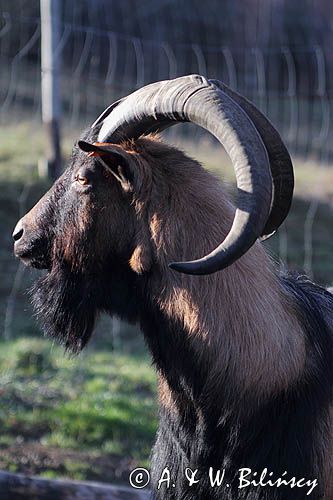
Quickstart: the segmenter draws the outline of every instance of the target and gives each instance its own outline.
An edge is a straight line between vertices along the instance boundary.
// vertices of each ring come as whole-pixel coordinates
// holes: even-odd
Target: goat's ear
[[[92,157],[97,157],[102,164],[111,172],[121,185],[125,192],[133,191],[133,174],[128,161],[128,155],[119,146],[108,143],[93,143],[93,144],[83,141],[78,141],[78,147]]]

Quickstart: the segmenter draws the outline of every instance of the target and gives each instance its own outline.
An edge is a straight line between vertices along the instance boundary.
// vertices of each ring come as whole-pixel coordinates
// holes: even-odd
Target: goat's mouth
[[[32,267],[38,269],[50,269],[50,260],[45,249],[44,245],[38,246],[24,246],[16,244],[14,246],[14,255],[18,258],[27,266]]]

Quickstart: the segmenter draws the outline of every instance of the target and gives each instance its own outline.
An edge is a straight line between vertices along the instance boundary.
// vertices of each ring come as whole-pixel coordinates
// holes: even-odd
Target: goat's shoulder
[[[281,278],[283,285],[287,291],[294,299],[298,305],[298,309],[304,322],[305,320],[308,326],[317,327],[316,330],[320,329],[321,331],[326,330],[331,333],[330,337],[333,338],[333,296],[332,291],[312,282],[310,279],[303,275],[289,274],[283,274]]]

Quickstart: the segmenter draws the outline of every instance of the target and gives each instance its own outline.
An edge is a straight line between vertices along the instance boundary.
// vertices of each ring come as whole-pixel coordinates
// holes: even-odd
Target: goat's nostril
[[[23,229],[20,229],[19,231],[13,234],[13,237],[14,241],[17,241],[22,237],[23,233]]]
[[[12,236],[15,242],[19,240],[22,236],[24,232],[24,230],[20,221],[16,226],[13,232],[13,234]]]

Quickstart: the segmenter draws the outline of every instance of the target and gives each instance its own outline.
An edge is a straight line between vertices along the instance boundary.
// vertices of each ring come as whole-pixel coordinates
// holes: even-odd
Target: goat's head
[[[18,222],[13,234],[16,255],[26,263],[35,267],[48,269],[48,273],[36,285],[34,295],[37,307],[44,317],[45,329],[75,350],[79,350],[90,337],[96,312],[101,306],[98,296],[103,294],[97,275],[104,273],[106,263],[129,265],[136,274],[145,271],[151,263],[147,222],[143,217],[144,203],[148,200],[155,154],[163,162],[163,145],[145,149],[145,139],[138,139],[142,135],[160,130],[179,122],[190,121],[204,127],[218,138],[230,156],[235,169],[238,191],[238,202],[233,225],[225,240],[210,254],[196,261],[170,264],[173,269],[190,274],[208,274],[227,267],[247,251],[259,237],[271,234],[282,223],[290,207],[293,188],[293,173],[290,158],[277,132],[253,105],[220,83],[195,75],[149,85],[109,107],[93,125],[91,129],[75,147],[69,167],[31,211]]]
[[[111,144],[93,145],[80,141],[74,148],[70,164],[63,174],[31,210],[17,223],[13,234],[15,255],[31,267],[51,269],[54,264],[61,262],[74,272],[79,271],[83,272],[92,267],[96,270],[107,254],[126,253],[126,248],[130,248],[135,229],[131,215],[136,210],[132,205],[134,184],[144,162],[136,161],[139,155],[132,150],[128,151],[123,147]],[[90,147],[89,154],[82,152]]]

